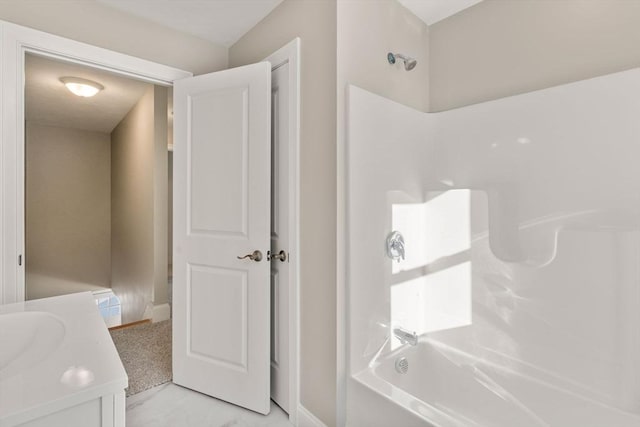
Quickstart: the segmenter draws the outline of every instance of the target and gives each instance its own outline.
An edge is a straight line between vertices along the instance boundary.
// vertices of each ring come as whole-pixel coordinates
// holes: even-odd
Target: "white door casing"
[[[264,62],[238,68],[176,81],[174,85],[174,251],[173,376],[176,383],[264,414],[269,413],[270,403],[269,352],[270,266],[266,258],[270,237],[270,144],[271,64]],[[238,259],[257,250],[262,252],[262,260]]]
[[[273,179],[272,190],[272,252],[277,254],[283,249],[288,255],[285,263],[276,260],[272,261],[273,276],[272,289],[277,298],[272,298],[272,325],[271,398],[288,413],[290,422],[294,425],[298,425],[298,413],[303,410],[299,405],[299,353],[298,349],[299,289],[299,162],[300,136],[300,56],[301,40],[296,38],[266,58],[272,65],[272,137],[276,155],[273,159],[272,175]]]
[[[271,198],[271,254],[279,254],[282,250],[286,257],[284,261],[277,259],[271,259],[271,397],[280,407],[289,412],[289,306],[289,230],[290,225],[288,207],[289,203],[288,160],[288,145],[289,140],[288,129],[288,72],[289,64],[285,63],[272,71],[271,108],[272,131],[271,136],[272,187]]]
[[[181,79],[191,75],[189,72],[87,44],[0,20],[1,43],[0,56],[2,80],[0,88],[1,111],[0,166],[0,304],[24,301],[25,295],[24,220],[25,216],[24,209],[24,59],[26,51],[34,54],[111,71],[117,74],[164,86],[170,86],[174,80]]]

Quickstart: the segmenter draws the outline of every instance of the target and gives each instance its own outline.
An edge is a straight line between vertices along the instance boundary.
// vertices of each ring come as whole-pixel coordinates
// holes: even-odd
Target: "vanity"
[[[100,315],[92,293],[81,293],[5,305],[0,305],[0,427],[125,427],[125,389],[128,384],[128,378],[104,321]]]

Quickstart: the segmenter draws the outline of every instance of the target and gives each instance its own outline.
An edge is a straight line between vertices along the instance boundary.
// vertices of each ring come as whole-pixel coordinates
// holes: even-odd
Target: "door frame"
[[[288,207],[288,212],[290,220],[289,232],[290,240],[287,250],[289,263],[289,304],[288,308],[289,320],[288,330],[289,342],[289,406],[288,410],[290,422],[294,425],[298,426],[298,412],[300,407],[299,390],[300,354],[299,350],[300,288],[300,246],[299,242],[300,230],[300,172],[299,168],[300,138],[300,61],[301,39],[297,37],[264,59],[272,64],[272,71],[288,63],[289,125],[288,133],[289,139],[287,146],[288,150],[289,169],[288,180],[291,186]]]
[[[26,52],[54,59],[59,59],[108,71],[154,84],[165,86],[172,86],[174,80],[193,76],[189,72],[39,31],[6,22],[0,20],[1,38],[1,68],[2,84],[0,91],[2,114],[0,120],[2,135],[0,142],[0,178],[2,183],[0,189],[0,243],[0,268],[2,281],[0,285],[0,304],[25,301],[25,264],[24,259],[25,249],[24,184],[25,162],[24,65]]]
[[[25,249],[24,186],[25,153],[24,110],[24,68],[25,54],[29,52],[54,59],[59,59],[104,70],[162,86],[173,86],[173,81],[193,76],[190,72],[18,25],[0,20],[0,110],[0,304],[25,301],[25,270],[24,253]],[[293,184],[293,196],[289,206],[292,220],[292,240],[289,252],[293,254],[291,265],[290,314],[289,330],[290,334],[290,392],[291,405],[289,418],[293,425],[297,425],[300,404],[299,397],[299,231],[299,191],[300,93],[299,62],[300,42],[299,37],[272,54],[268,60],[280,63],[290,61],[290,127],[291,143],[289,156],[290,162],[290,180]]]

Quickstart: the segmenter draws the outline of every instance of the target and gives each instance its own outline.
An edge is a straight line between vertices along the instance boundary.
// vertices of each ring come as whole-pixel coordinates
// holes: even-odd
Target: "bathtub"
[[[407,417],[395,418],[394,425],[399,426],[470,427],[601,427],[605,426],[632,427],[640,425],[640,415],[623,411],[542,381],[482,360],[449,347],[439,342],[423,339],[416,347],[404,346],[375,361],[371,367],[355,375],[353,379],[363,385],[379,397],[411,414]],[[396,361],[404,357],[409,370],[403,374],[396,371]],[[372,397],[369,409],[376,407]]]

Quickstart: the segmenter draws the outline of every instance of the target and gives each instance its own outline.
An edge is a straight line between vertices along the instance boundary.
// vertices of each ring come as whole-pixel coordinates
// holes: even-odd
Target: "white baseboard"
[[[151,319],[153,323],[170,319],[171,313],[170,307],[168,303],[162,304],[153,306]]]
[[[314,415],[303,406],[298,404],[297,413],[297,427],[328,427]]]

